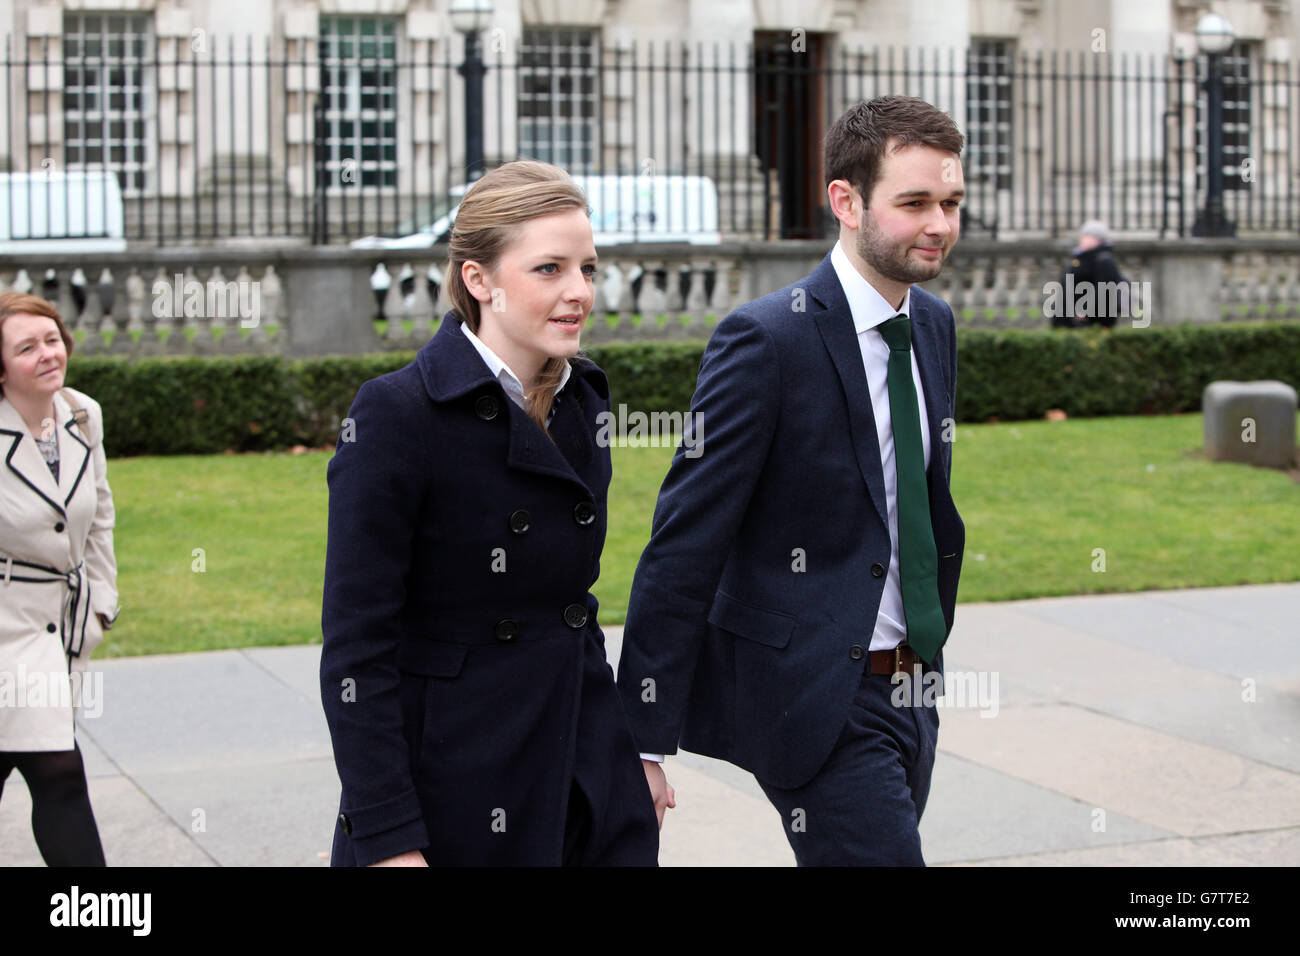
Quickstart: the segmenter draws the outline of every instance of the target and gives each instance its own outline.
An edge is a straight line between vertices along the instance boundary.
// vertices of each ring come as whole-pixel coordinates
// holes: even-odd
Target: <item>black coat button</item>
[[[57,532],[61,532],[64,531],[65,526],[63,522],[56,522],[53,529]]]
[[[350,820],[345,813],[340,813],[338,820],[340,826],[343,832],[347,835],[351,835],[352,831],[352,825]]]
[[[499,640],[507,642],[512,640],[518,635],[518,627],[515,621],[511,619],[504,619],[495,624],[495,635]]]
[[[886,572],[884,566],[878,563],[873,563],[870,570],[873,577],[879,578],[884,576]]]
[[[495,419],[498,415],[500,410],[498,401],[493,395],[483,395],[477,400],[475,408],[476,413],[479,418],[485,421],[489,421]]]
[[[577,503],[573,512],[575,521],[581,526],[590,526],[596,519],[597,510],[594,502],[589,500],[585,500]]]
[[[509,526],[511,531],[516,534],[521,535],[527,532],[531,526],[531,517],[529,511],[522,509],[514,511],[510,516],[509,521]]]
[[[588,612],[585,605],[575,603],[566,607],[564,611],[564,619],[566,624],[574,630],[584,628],[588,620]]]
[[[53,633],[58,629],[54,623],[47,623],[46,629],[48,633]]]
[[[855,661],[861,660],[864,656],[864,649],[859,645],[854,644],[850,649],[850,658]]]

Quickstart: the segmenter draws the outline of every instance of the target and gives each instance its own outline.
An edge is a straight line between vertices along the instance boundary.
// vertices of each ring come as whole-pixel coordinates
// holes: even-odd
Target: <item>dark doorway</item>
[[[763,220],[767,238],[801,239],[824,238],[826,231],[824,214],[825,194],[822,178],[822,143],[825,131],[825,59],[829,43],[828,35],[792,31],[756,31],[754,39],[754,96],[753,107],[756,149],[764,179],[765,197]]]

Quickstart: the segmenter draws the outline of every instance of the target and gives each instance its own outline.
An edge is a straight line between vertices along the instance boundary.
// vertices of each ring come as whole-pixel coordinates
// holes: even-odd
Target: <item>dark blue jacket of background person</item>
[[[1105,242],[1086,250],[1073,249],[1070,260],[1062,274],[1060,281],[1064,288],[1067,276],[1073,275],[1073,302],[1066,302],[1061,314],[1053,318],[1053,326],[1076,328],[1097,325],[1114,329],[1118,317],[1110,309],[1111,295],[1103,284],[1126,284],[1127,280],[1120,270],[1116,261],[1112,243]],[[1076,317],[1076,305],[1088,301],[1084,296],[1085,287],[1091,287],[1092,314]],[[1117,303],[1124,315],[1128,314],[1128,290],[1120,285]]]
[[[659,838],[653,804],[605,656],[592,593],[606,531],[606,495],[611,476],[610,449],[597,443],[597,415],[610,407],[607,377],[593,362],[579,358],[557,399],[550,438],[509,398],[450,313],[410,366],[365,383],[357,394],[328,469],[329,523],[322,620],[321,690],[342,788],[332,865],[364,865],[419,848],[432,865],[559,865],[574,782],[591,808],[584,864],[655,864]]]
[[[631,594],[618,677],[639,751],[670,754],[681,748],[736,763],[768,784],[787,789],[802,786],[820,770],[844,728],[863,673],[891,556],[883,472],[868,382],[850,307],[828,255],[809,277],[737,309],[720,322],[706,348],[692,404],[702,435],[692,459],[679,447],[660,492],[650,542],[640,558]],[[909,315],[930,428],[929,504],[938,560],[938,590],[948,633],[952,628],[965,531],[949,490],[956,373],[956,337],[951,309],[938,298],[912,285]],[[926,672],[942,670],[942,651]]]

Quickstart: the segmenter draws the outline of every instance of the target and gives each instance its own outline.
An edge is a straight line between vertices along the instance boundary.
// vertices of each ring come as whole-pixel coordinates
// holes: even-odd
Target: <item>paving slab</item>
[[[1148,841],[1176,836],[1171,832],[1114,811],[1106,816],[1104,831],[1096,829],[1091,805],[1036,784],[1023,781],[966,759],[943,748],[942,726],[930,793],[919,827],[924,859],[930,865],[1037,853],[1101,847],[1114,844]]]
[[[287,687],[295,691],[306,703],[320,711],[321,722],[324,727],[324,712],[318,707],[321,697],[319,669],[322,644],[317,644],[277,647],[248,648],[240,651],[246,658],[261,667]]]
[[[207,770],[140,774],[136,781],[177,827],[188,832],[190,839],[221,866],[327,866],[338,809],[340,787],[333,758],[226,766],[218,774]]]
[[[1109,814],[1118,813],[1185,836],[1300,826],[1300,778],[1296,774],[1075,706],[1054,704],[1004,710],[995,721],[981,721],[977,716],[956,714],[941,729],[943,748],[999,772],[1074,798]]]
[[[1210,595],[1179,591],[1048,599],[1020,603],[1020,612],[1101,637],[1160,654],[1193,667],[1238,678],[1270,679],[1291,685],[1300,680],[1300,659],[1294,613],[1289,623],[1283,620],[1277,604],[1291,602],[1292,609],[1300,605],[1300,585],[1286,584],[1237,589],[1215,588]],[[1263,610],[1255,611],[1256,600],[1263,605]]]
[[[1041,602],[1024,602],[1015,608],[1002,605],[963,605],[944,657],[946,671],[987,671],[997,675],[1002,707],[1055,701],[1074,704],[1292,771],[1300,771],[1300,695],[1267,676],[1247,691],[1240,679],[1172,660],[1167,654],[1086,633],[1032,613]]]
[[[104,671],[104,714],[87,723],[87,730],[125,772],[135,775],[328,757],[332,755],[319,698],[305,699],[241,650],[112,659],[99,665]]]

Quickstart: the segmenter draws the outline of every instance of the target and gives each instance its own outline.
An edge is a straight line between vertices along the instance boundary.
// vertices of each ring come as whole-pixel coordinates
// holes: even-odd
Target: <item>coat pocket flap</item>
[[[468,649],[467,645],[416,640],[407,640],[400,646],[398,654],[398,668],[401,672],[427,676],[452,677],[457,676],[461,669]]]
[[[708,616],[708,621],[715,626],[741,637],[775,648],[783,648],[787,645],[796,624],[796,618],[784,613],[756,607],[739,601],[719,590]]]

